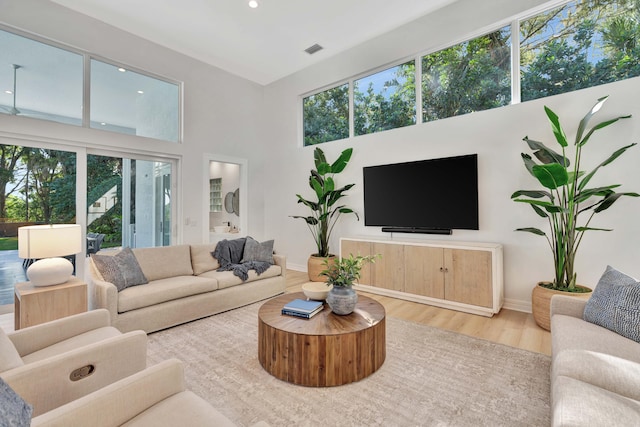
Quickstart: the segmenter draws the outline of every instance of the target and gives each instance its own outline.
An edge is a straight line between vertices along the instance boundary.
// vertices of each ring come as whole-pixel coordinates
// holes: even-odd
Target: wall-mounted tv
[[[478,209],[478,181],[477,154],[459,156],[363,167],[365,226],[383,226],[382,231],[387,232],[451,234],[452,229],[479,230]]]

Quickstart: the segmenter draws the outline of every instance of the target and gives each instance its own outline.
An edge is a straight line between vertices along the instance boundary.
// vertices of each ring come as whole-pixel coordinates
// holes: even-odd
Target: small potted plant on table
[[[361,271],[363,264],[369,262],[373,263],[381,255],[355,256],[350,253],[349,257],[343,257],[332,262],[325,260],[324,264],[327,268],[319,273],[327,278],[326,282],[327,286],[332,286],[326,300],[333,313],[340,315],[346,315],[352,313],[357,303],[358,298],[353,286],[361,276]]]

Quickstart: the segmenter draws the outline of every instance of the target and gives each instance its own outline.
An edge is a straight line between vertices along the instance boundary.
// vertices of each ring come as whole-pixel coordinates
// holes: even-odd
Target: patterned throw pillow
[[[243,258],[241,262],[243,263],[251,261],[255,261],[268,262],[272,264],[274,263],[273,256],[273,252],[274,240],[271,240],[260,243],[251,237],[247,237],[245,245],[244,250]]]
[[[129,287],[148,283],[147,279],[142,271],[136,258],[132,251],[129,247],[125,247],[117,254],[112,256],[106,255],[92,254],[91,256],[98,270],[106,281],[114,284],[119,292]]]
[[[26,427],[30,426],[33,407],[26,402],[0,377],[0,425],[5,426]]]
[[[617,270],[611,266],[607,266],[584,310],[584,320],[606,328],[635,341],[640,343],[640,283],[635,279]]]

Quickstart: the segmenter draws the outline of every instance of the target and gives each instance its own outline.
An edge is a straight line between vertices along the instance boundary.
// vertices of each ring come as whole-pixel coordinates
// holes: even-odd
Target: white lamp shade
[[[68,260],[60,257],[77,254],[82,251],[81,230],[80,225],[72,224],[55,224],[51,225],[26,226],[18,228],[18,250],[20,258],[38,260],[29,266],[27,270],[27,277],[34,286],[49,286],[64,283],[68,281],[73,272],[73,264]]]
[[[82,248],[82,235],[80,225],[74,224],[54,224],[50,225],[39,225],[22,227],[18,228],[18,245],[19,257],[25,259],[39,259],[72,255],[81,252]]]

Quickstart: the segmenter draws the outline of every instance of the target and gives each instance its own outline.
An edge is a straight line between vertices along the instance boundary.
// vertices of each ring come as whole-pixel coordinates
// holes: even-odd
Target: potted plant
[[[349,184],[338,188],[333,177],[344,170],[352,154],[352,148],[345,149],[334,163],[328,163],[322,150],[316,146],[314,154],[315,169],[311,170],[308,182],[315,195],[315,200],[308,200],[297,193],[298,202],[303,204],[311,210],[311,216],[291,216],[304,220],[312,234],[317,246],[317,252],[311,255],[308,262],[308,272],[310,281],[323,281],[319,274],[322,269],[322,263],[328,258],[335,257],[329,251],[329,242],[332,230],[342,214],[354,214],[359,221],[358,214],[345,206],[337,203],[345,195],[344,193],[356,184]]]
[[[576,294],[590,292],[590,289],[577,285],[577,275],[575,268],[576,255],[586,231],[612,231],[608,229],[592,227],[591,222],[595,215],[609,208],[622,196],[639,197],[637,193],[614,191],[621,185],[617,184],[594,187],[588,187],[589,183],[599,169],[613,162],[635,143],[624,146],[616,150],[606,159],[587,172],[582,164],[582,150],[596,131],[631,116],[621,116],[601,122],[593,126],[587,131],[588,122],[601,108],[608,97],[602,97],[580,121],[573,144],[572,154],[568,153],[569,143],[557,114],[548,107],[544,107],[555,138],[560,147],[560,152],[555,151],[540,142],[525,137],[524,140],[533,152],[537,162],[529,154],[521,153],[525,167],[543,188],[536,190],[520,190],[513,193],[511,197],[514,201],[529,204],[537,215],[547,220],[549,225],[549,234],[535,227],[518,228],[517,231],[523,231],[546,237],[553,256],[555,276],[552,282],[541,282],[533,289],[532,308],[534,317],[539,326],[549,330],[549,303],[552,293],[565,292]],[[571,154],[572,160],[567,158]]]
[[[320,272],[320,275],[327,278],[326,282],[327,286],[332,286],[326,299],[327,303],[335,314],[344,315],[350,314],[354,309],[358,298],[353,286],[361,276],[361,271],[363,264],[369,262],[373,263],[381,254],[354,257],[351,253],[348,257],[343,257],[332,262],[327,259],[322,264],[327,268]]]

